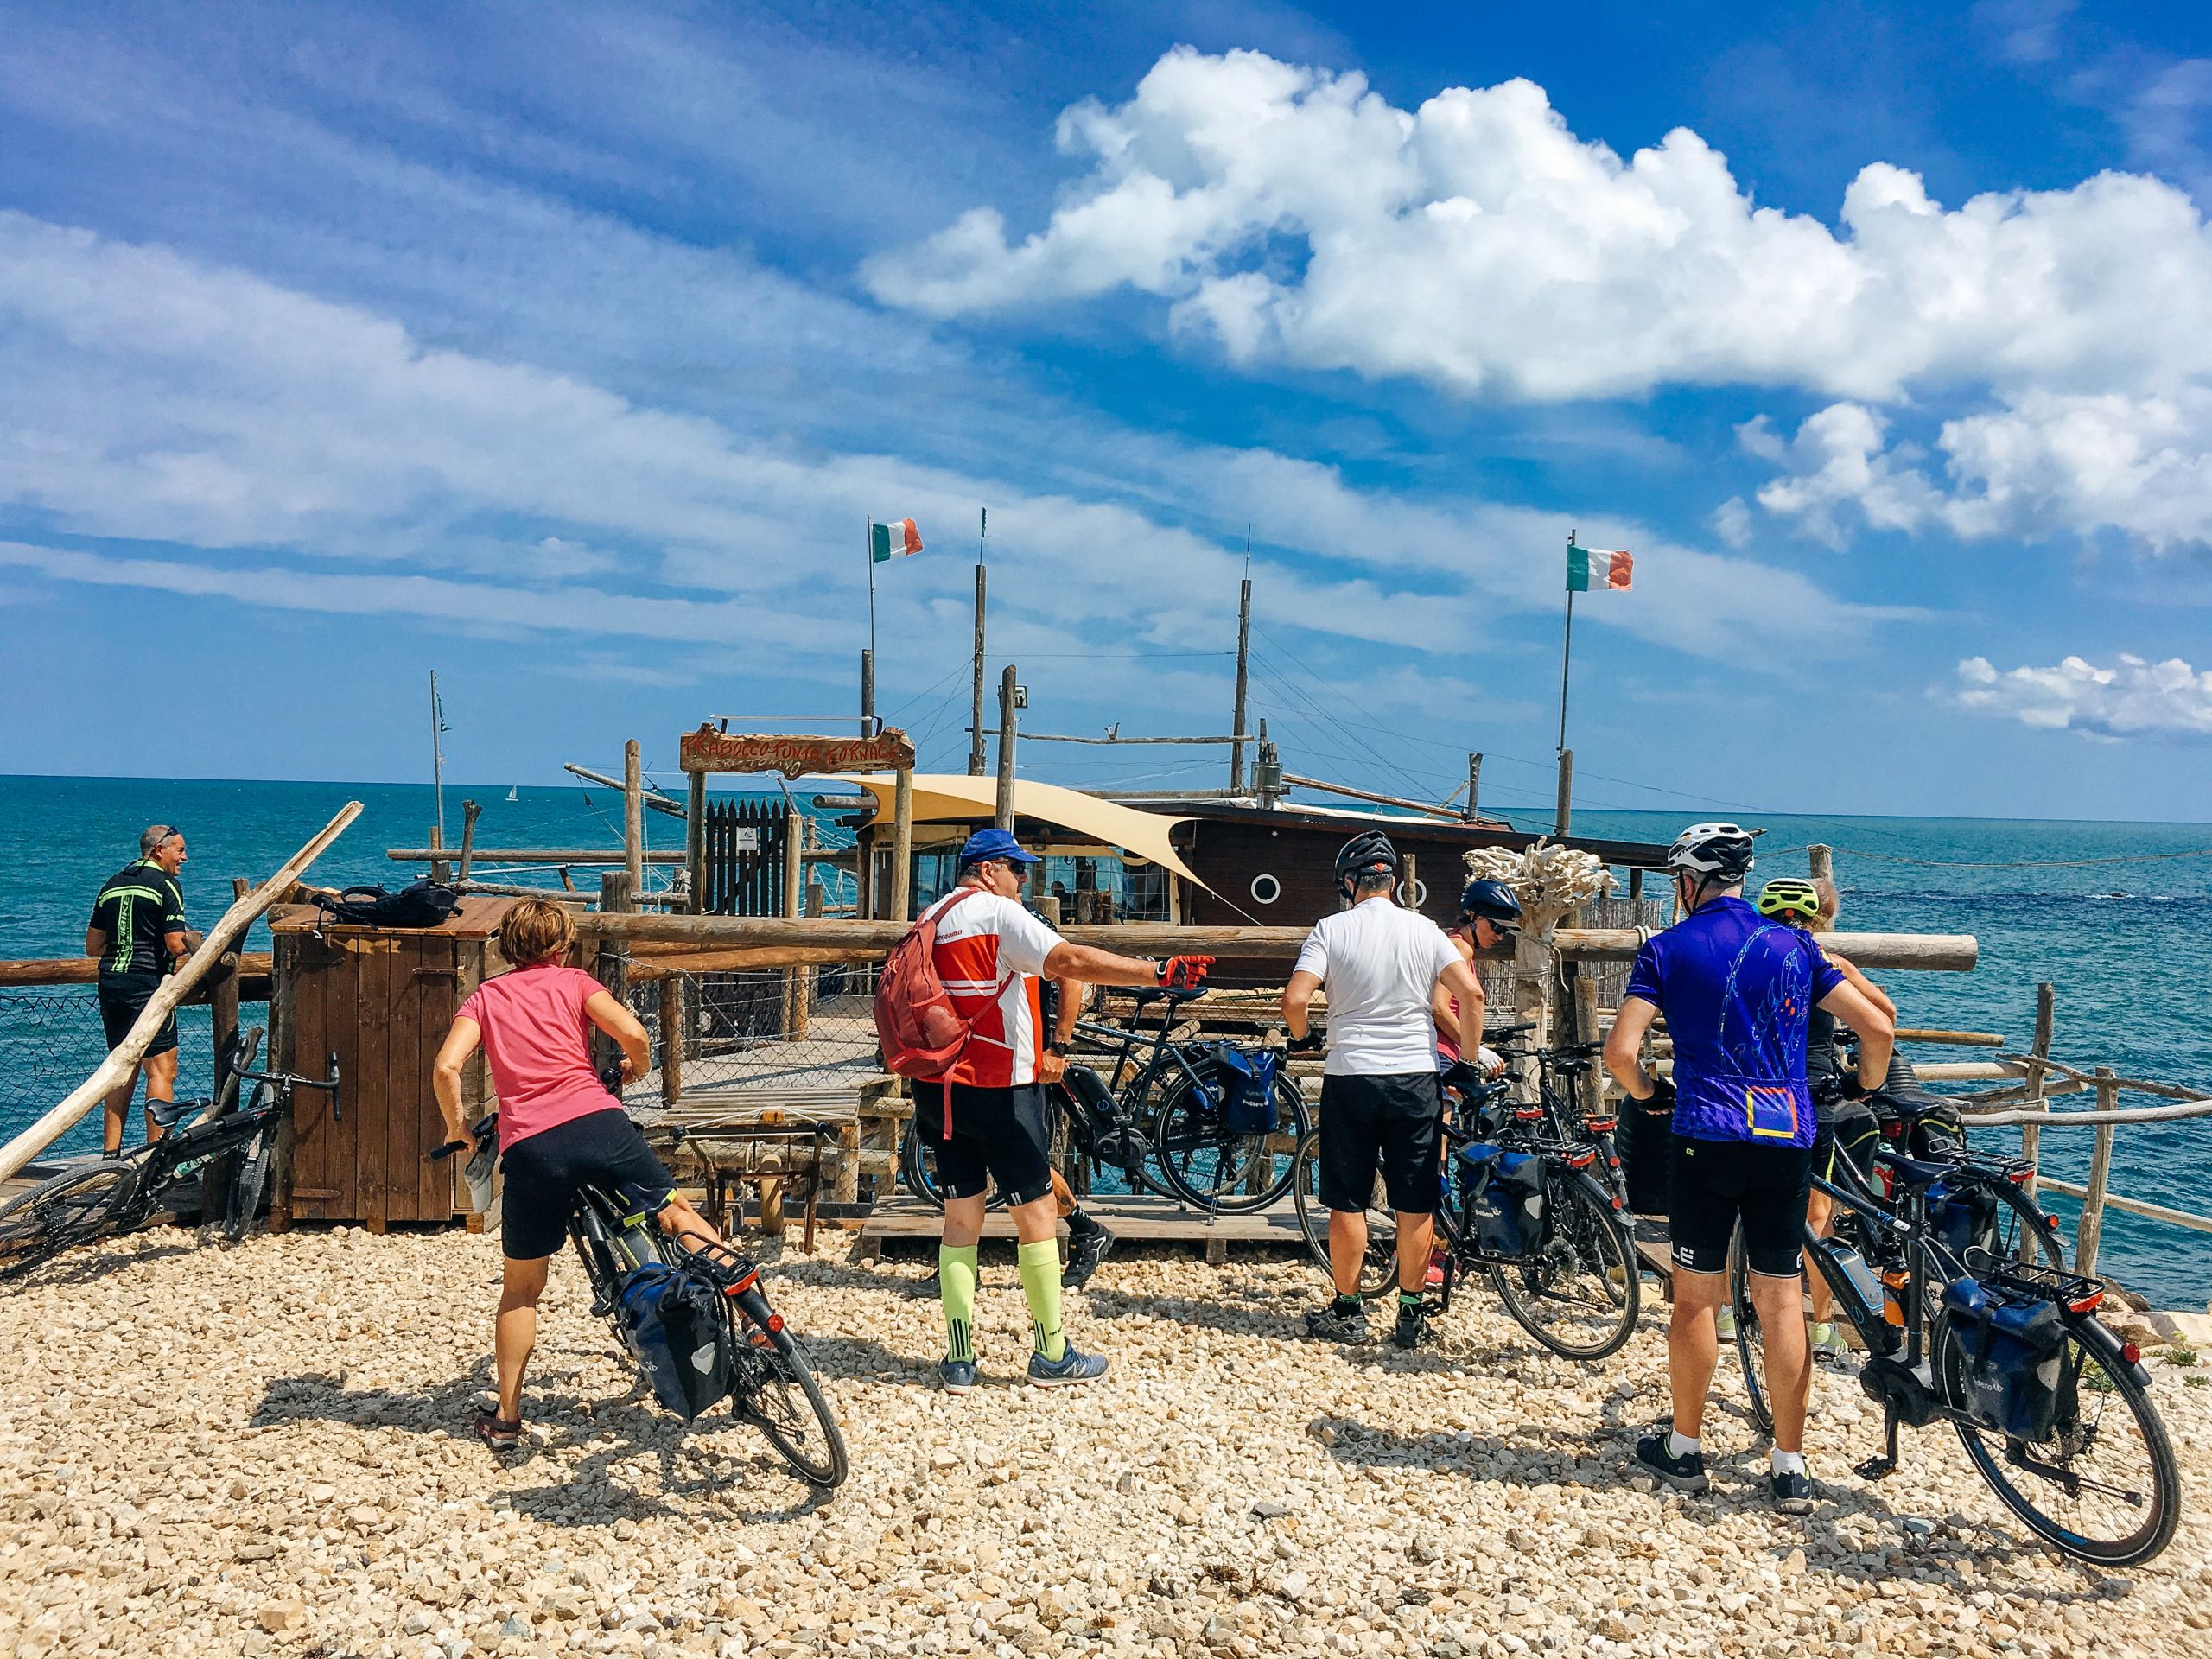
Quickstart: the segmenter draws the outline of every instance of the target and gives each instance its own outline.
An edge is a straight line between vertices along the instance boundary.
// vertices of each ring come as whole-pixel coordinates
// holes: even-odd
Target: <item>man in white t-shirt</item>
[[[1328,1047],[1320,1098],[1319,1197],[1330,1212],[1330,1253],[1336,1294],[1332,1303],[1306,1316],[1309,1335],[1352,1344],[1368,1339],[1366,1313],[1357,1287],[1369,1236],[1365,1217],[1379,1170],[1396,1224],[1400,1293],[1394,1342],[1402,1349],[1418,1346],[1425,1332],[1424,1279],[1430,1262],[1438,1192],[1441,1108],[1431,1006],[1439,984],[1456,1001],[1462,1052],[1478,1052],[1484,1027],[1484,995],[1478,978],[1439,927],[1395,901],[1400,859],[1386,835],[1369,830],[1347,842],[1336,857],[1336,875],[1350,908],[1319,921],[1305,942],[1281,1001],[1293,1049],[1308,1046],[1308,1010],[1313,990],[1325,987],[1328,1002]]]

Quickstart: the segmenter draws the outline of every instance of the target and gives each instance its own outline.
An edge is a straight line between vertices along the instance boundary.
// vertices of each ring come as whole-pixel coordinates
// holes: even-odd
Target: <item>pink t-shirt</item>
[[[478,1023],[499,1103],[500,1150],[571,1119],[620,1106],[600,1083],[592,1063],[585,1003],[605,988],[588,972],[551,963],[524,968],[484,982],[461,1005],[455,1015]]]

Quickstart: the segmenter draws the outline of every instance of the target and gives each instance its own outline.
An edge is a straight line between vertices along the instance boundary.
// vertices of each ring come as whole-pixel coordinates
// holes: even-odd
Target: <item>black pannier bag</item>
[[[2049,1438],[2057,1414],[2066,1331],[2063,1320],[2054,1303],[1967,1278],[1947,1286],[1942,1300],[1948,1327],[1961,1349],[1961,1406],[1975,1421],[2007,1437],[2031,1444]]]
[[[1273,1090],[1281,1051],[1262,1047],[1244,1047],[1225,1040],[1213,1046],[1223,1128],[1228,1133],[1243,1135],[1272,1134],[1277,1127],[1277,1109]]]
[[[617,1298],[617,1319],[623,1339],[646,1371],[659,1402],[689,1421],[724,1397],[732,1385],[728,1326],[718,1289],[696,1273],[655,1262],[636,1267],[626,1276]]]
[[[1545,1202],[1542,1160],[1533,1154],[1510,1151],[1490,1142],[1471,1142],[1459,1152],[1466,1192],[1465,1215],[1477,1248],[1485,1255],[1510,1257],[1529,1254],[1541,1243]]]
[[[1662,1090],[1645,1103],[1624,1098],[1620,1102],[1616,1149],[1622,1161],[1630,1210],[1639,1216],[1668,1215],[1675,1138],[1671,1125],[1675,1101],[1671,1090]]]
[[[1999,1200],[1985,1187],[1976,1184],[1954,1185],[1948,1179],[1939,1179],[1929,1186],[1928,1193],[1928,1217],[1930,1231],[1961,1259],[1969,1249],[1993,1249],[1997,1230]]]

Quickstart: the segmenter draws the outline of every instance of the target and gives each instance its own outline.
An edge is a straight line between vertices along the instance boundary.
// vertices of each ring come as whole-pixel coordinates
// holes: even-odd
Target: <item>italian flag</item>
[[[909,556],[923,551],[923,543],[915,521],[910,518],[893,521],[874,523],[871,527],[873,563],[884,563],[896,556]]]
[[[1632,557],[1629,550],[1606,551],[1569,543],[1566,588],[1570,593],[1607,590],[1625,591],[1632,588]]]

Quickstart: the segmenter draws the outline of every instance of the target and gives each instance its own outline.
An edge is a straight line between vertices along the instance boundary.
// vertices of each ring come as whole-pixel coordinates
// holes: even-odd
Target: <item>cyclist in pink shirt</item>
[[[461,1148],[468,1139],[461,1097],[461,1070],[480,1045],[485,1052],[499,1106],[499,1135],[505,1178],[502,1230],[505,1274],[495,1329],[496,1408],[480,1412],[474,1430],[497,1451],[512,1450],[519,1441],[521,1389],[551,1256],[562,1248],[580,1188],[588,1185],[625,1196],[666,1231],[700,1249],[720,1245],[719,1235],[675,1192],[667,1173],[593,1068],[588,1033],[594,1027],[621,1046],[623,1080],[632,1080],[650,1066],[649,1036],[636,1018],[589,975],[563,963],[575,933],[573,920],[562,905],[532,899],[510,911],[499,931],[500,946],[515,970],[485,982],[461,1005],[436,1058],[432,1083],[448,1138],[440,1154]]]

